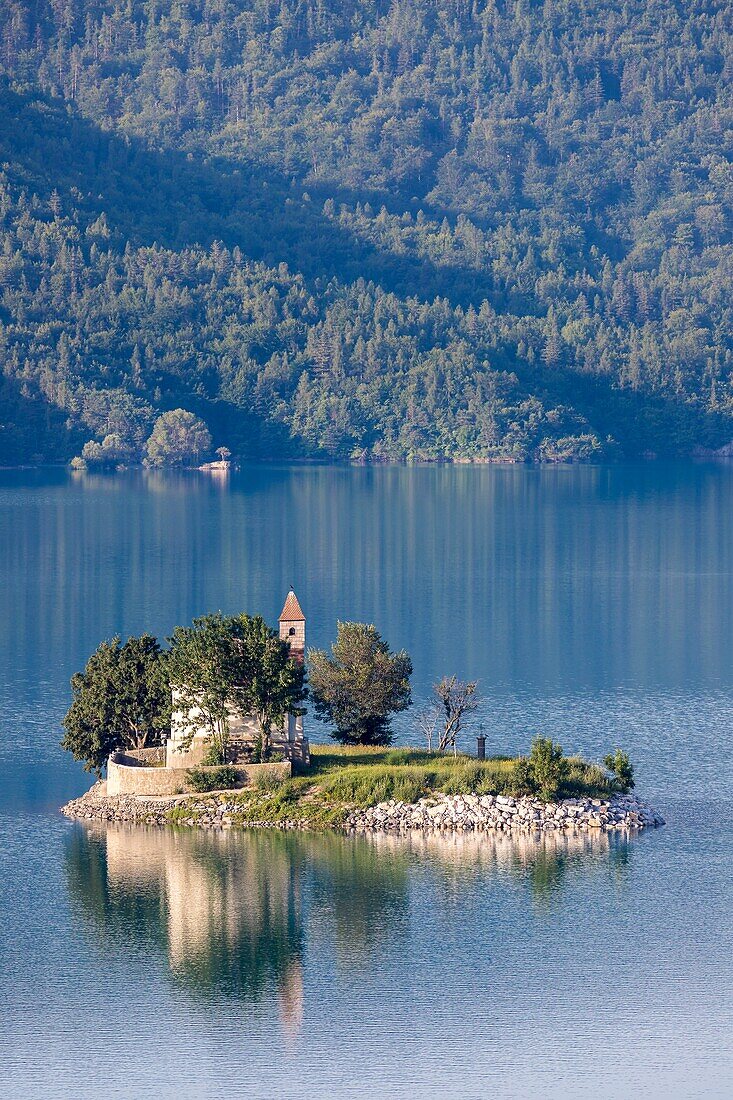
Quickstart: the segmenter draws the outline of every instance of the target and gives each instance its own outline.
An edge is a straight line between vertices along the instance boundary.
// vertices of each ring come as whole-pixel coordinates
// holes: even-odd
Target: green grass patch
[[[527,759],[498,756],[484,761],[462,754],[454,756],[412,749],[374,749],[352,746],[339,748],[328,745],[311,747],[312,759],[310,775],[320,798],[328,802],[363,807],[392,799],[411,802],[433,793],[454,794],[501,794],[517,796],[535,793],[531,768]],[[614,790],[603,768],[574,757],[568,760],[567,775],[558,796],[606,797]]]
[[[197,823],[201,815],[199,811],[194,809],[184,803],[172,807],[165,815],[169,825],[182,825],[190,822]]]
[[[285,781],[263,774],[251,786],[227,798],[233,802],[232,822],[240,825],[292,823],[314,829],[339,827],[352,809],[368,807],[391,799],[411,803],[433,794],[504,794],[516,797],[537,792],[529,759],[499,756],[483,761],[461,754],[454,756],[413,749],[390,749],[353,746],[313,745],[311,749],[311,767]],[[614,792],[613,781],[600,765],[590,764],[577,757],[565,760],[563,781],[557,797],[607,797]],[[171,823],[188,819],[193,814],[182,805],[169,812]]]

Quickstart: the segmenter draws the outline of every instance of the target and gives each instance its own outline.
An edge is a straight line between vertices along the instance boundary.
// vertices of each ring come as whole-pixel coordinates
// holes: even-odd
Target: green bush
[[[385,755],[384,758],[385,763],[392,765],[405,765],[410,763],[413,756],[413,750],[406,748],[399,748],[388,751]]]
[[[231,789],[237,786],[238,778],[238,773],[232,766],[220,766],[207,771],[200,768],[192,768],[187,770],[187,778],[191,790],[200,793],[216,790]]]
[[[220,746],[213,743],[207,747],[202,760],[202,766],[208,767],[224,765],[224,758]]]
[[[567,760],[568,769],[563,784],[564,792],[569,795],[578,796],[587,796],[591,790],[598,795],[609,795],[613,789],[606,772],[600,765],[588,763],[578,757],[572,757]]]
[[[564,757],[562,747],[551,740],[537,735],[532,744],[530,759],[530,764],[536,788],[539,795],[544,801],[552,801],[558,797],[563,783],[567,778],[569,771],[569,761]]]
[[[602,789],[609,786],[607,777],[602,767],[597,764],[586,764],[581,781],[584,787],[597,787]]]
[[[253,785],[254,789],[259,792],[266,793],[275,791],[283,787],[284,782],[283,778],[271,773],[265,772],[256,776]]]
[[[516,760],[511,777],[510,775],[507,793],[514,797],[520,797],[536,793],[537,789],[533,770],[529,760],[525,757],[521,757]]]
[[[613,753],[609,753],[604,759],[604,765],[611,772],[615,788],[622,793],[627,793],[635,787],[634,776],[634,768],[630,761],[628,754],[619,748],[616,748]]]

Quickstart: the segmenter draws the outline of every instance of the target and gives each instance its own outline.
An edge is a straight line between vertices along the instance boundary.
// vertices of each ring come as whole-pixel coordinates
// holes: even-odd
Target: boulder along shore
[[[664,818],[633,795],[617,795],[609,799],[568,799],[546,803],[535,797],[513,797],[498,795],[455,795],[433,794],[411,804],[393,800],[370,807],[350,810],[339,828],[349,832],[468,831],[541,832],[557,830],[637,830],[665,825]],[[107,796],[105,781],[100,781],[85,794],[62,807],[62,814],[77,820],[165,825],[171,825],[171,812],[175,811],[175,825],[210,828],[249,827],[307,828],[309,823],[300,821],[258,822],[238,820],[238,806],[231,792],[219,792],[198,796],[145,797],[141,796]]]
[[[412,829],[471,831],[547,831],[559,829],[581,830],[590,829],[612,830],[623,829],[639,829],[664,825],[665,821],[657,812],[634,796],[618,795],[608,799],[568,799],[545,803],[536,797],[469,795],[436,795],[424,798],[413,804],[393,801],[354,811],[347,818],[347,827],[355,831],[407,831]]]

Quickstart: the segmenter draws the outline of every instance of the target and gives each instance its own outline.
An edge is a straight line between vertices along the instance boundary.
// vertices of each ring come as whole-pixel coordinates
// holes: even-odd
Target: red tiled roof
[[[305,621],[305,617],[299,603],[294,591],[291,589],[288,594],[282,611],[278,621]]]

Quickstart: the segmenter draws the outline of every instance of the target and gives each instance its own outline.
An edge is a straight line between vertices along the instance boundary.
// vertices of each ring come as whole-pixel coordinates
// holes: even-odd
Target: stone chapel
[[[171,735],[166,744],[166,768],[190,767],[200,765],[208,748],[209,731],[203,724],[197,725],[196,711],[184,712],[176,707],[178,692],[173,688],[173,711],[171,723]],[[305,658],[306,620],[295,592],[291,587],[287,595],[279,620],[279,638],[288,643],[293,660],[303,663]],[[272,730],[271,749],[283,753],[284,759],[309,763],[309,745],[304,733],[303,715],[287,714],[280,729]],[[255,718],[243,717],[231,710],[229,738],[231,755],[230,763],[236,763],[239,751],[245,755],[257,737],[258,729]],[[195,731],[190,748],[184,749],[183,744],[193,725]]]

